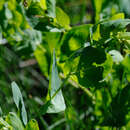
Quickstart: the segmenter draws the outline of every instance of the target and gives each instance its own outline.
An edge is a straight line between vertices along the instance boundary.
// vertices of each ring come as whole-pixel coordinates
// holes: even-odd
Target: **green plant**
[[[113,1],[101,0],[99,4],[98,0],[87,1],[93,8],[94,12],[90,19],[92,24],[86,24],[71,26],[71,20],[67,14],[60,8],[56,6],[56,0],[0,0],[0,49],[0,63],[1,73],[5,73],[0,78],[0,83],[3,87],[1,88],[2,94],[7,94],[10,107],[12,103],[10,89],[4,86],[9,86],[10,82],[15,81],[19,82],[23,87],[23,97],[19,89],[14,82],[12,84],[13,98],[18,110],[18,114],[10,113],[5,117],[0,118],[0,127],[4,129],[35,129],[39,129],[36,121],[31,119],[28,123],[25,106],[30,113],[28,117],[30,119],[34,118],[38,120],[41,129],[91,129],[100,129],[107,130],[115,128],[118,129],[130,129],[130,47],[130,34],[129,29],[130,19],[124,17],[129,15],[129,9],[125,9],[121,1],[111,0]],[[84,19],[85,15],[85,4],[83,0],[82,10],[82,14],[79,19],[82,24]],[[52,126],[47,124],[45,117],[48,116],[51,120]],[[16,111],[12,106],[10,110],[5,110],[6,115],[10,111]],[[61,2],[57,1],[62,7],[65,1]],[[34,67],[28,67],[28,64],[35,64]],[[129,1],[125,0],[123,1],[127,3],[129,6]],[[55,117],[53,113],[60,113]],[[25,98],[25,103],[24,105],[23,98]],[[3,111],[6,106],[3,106]],[[6,79],[5,74],[8,75]]]

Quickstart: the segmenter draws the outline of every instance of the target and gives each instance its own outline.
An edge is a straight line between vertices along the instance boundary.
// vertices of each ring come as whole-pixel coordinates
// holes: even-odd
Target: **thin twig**
[[[83,86],[70,79],[68,79],[68,81],[73,87],[82,89],[88,96],[90,98],[94,101],[92,102],[95,103],[95,96],[89,91],[91,90],[89,90]],[[60,77],[63,79],[67,78],[61,73],[60,72]]]
[[[50,130],[54,129],[54,128],[62,123],[63,123],[67,120],[64,118],[56,122],[50,126],[49,125],[48,130]]]

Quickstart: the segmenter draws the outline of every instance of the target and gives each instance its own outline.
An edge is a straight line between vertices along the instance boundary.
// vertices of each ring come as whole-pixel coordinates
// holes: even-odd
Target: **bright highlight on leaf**
[[[18,86],[15,82],[12,82],[11,84],[12,88],[13,96],[14,101],[18,109],[20,110],[22,118],[24,125],[28,124],[27,123],[27,115],[24,103],[22,95]]]
[[[53,60],[51,73],[50,78],[49,86],[49,90],[48,95],[49,93],[49,99],[51,104],[48,108],[47,113],[57,113],[65,110],[66,107],[64,99],[62,94],[62,90],[58,90],[60,91],[57,90],[61,87],[61,81],[58,75],[58,71],[56,63],[56,61],[55,50],[53,53]]]
[[[11,112],[7,115],[6,120],[13,128],[13,130],[24,130],[24,127],[21,121],[17,115],[15,113]]]
[[[47,8],[48,16],[54,18],[56,17],[56,0],[46,0],[47,4]]]
[[[57,7],[56,10],[56,20],[57,24],[58,24],[62,27],[68,30],[69,28],[70,30],[70,21],[69,17],[61,8]]]

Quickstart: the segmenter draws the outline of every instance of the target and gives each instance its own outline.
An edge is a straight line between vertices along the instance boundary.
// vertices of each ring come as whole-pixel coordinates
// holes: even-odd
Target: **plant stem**
[[[63,75],[65,74],[60,73],[60,77],[63,79],[67,79],[69,83],[73,86],[73,87],[82,89],[88,96],[90,98],[94,101],[92,102],[95,103],[95,96],[89,91],[91,90],[89,90],[83,86],[70,79],[68,78],[70,77],[67,78]]]
[[[61,89],[69,78],[70,74],[68,74],[68,75],[65,79],[65,80],[61,85],[56,91],[52,97],[52,100]]]

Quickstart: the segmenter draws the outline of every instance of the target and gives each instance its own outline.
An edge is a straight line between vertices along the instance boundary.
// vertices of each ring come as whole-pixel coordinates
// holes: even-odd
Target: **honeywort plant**
[[[73,130],[78,129],[85,129],[89,130],[96,129],[106,130],[113,129],[130,129],[130,34],[129,29],[130,19],[127,18],[130,16],[129,9],[130,4],[129,0],[110,0],[95,0],[84,2],[86,1],[79,1],[82,3],[78,12],[81,8],[81,14],[74,16],[74,14],[69,13],[70,17],[59,7],[56,6],[56,0],[1,0],[0,4],[0,81],[0,100],[1,104],[0,115],[0,129],[24,130],[53,129],[69,129]],[[18,110],[16,110],[13,106],[12,96],[9,87],[11,82],[14,101]],[[66,1],[62,1],[57,0],[57,4],[63,6],[64,9],[68,11],[64,5]],[[90,5],[90,14],[86,16],[86,4]],[[14,80],[19,83],[22,93],[20,91]],[[84,18],[89,17],[88,21]],[[76,19],[70,19],[71,16]],[[79,19],[79,23],[77,24],[77,19]],[[73,0],[69,2],[74,2]]]

